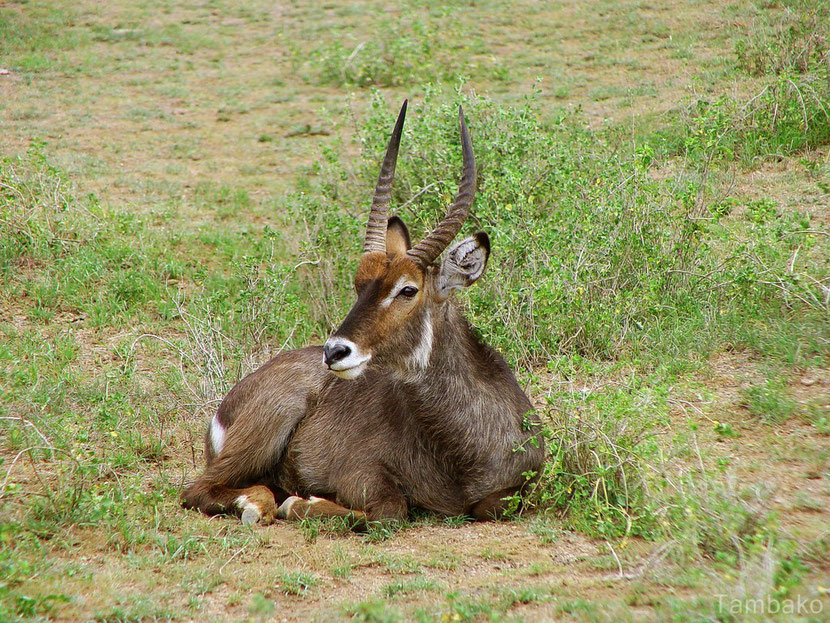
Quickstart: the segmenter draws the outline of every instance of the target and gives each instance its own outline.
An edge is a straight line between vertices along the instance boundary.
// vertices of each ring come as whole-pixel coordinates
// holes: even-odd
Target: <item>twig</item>
[[[16,224],[6,220],[0,218],[0,223],[4,224],[10,227],[16,229],[20,233],[26,235],[34,246],[35,243],[34,237],[27,231],[22,227]]]
[[[674,539],[665,543],[655,550],[643,564],[634,572],[620,575],[620,579],[630,580],[639,578],[651,567],[658,562],[662,560],[667,556],[671,546],[675,544]]]
[[[6,420],[19,421],[33,428],[35,431],[47,445],[51,453],[53,459],[54,457],[54,447],[32,422],[26,419],[21,416],[2,416],[0,420]]]
[[[606,544],[610,550],[617,564],[619,577],[622,579],[626,576],[623,572],[622,566],[620,561],[613,546],[610,541],[606,541]]]
[[[784,236],[789,236],[799,234],[818,234],[830,237],[830,232],[822,230],[808,229],[806,230],[801,230],[790,232],[785,233]]]
[[[251,541],[247,542],[238,550],[220,567],[218,571],[219,575],[221,575],[225,567],[247,548]]]
[[[51,447],[37,446],[31,446],[22,450],[16,455],[8,469],[6,475],[0,488],[0,500],[2,500],[5,496],[7,484],[13,469],[20,457],[26,453],[34,450],[45,449],[55,450]]]
[[[420,190],[407,201],[398,208],[400,210],[409,206],[413,202],[421,195],[431,188],[438,184],[434,182],[429,184]]]

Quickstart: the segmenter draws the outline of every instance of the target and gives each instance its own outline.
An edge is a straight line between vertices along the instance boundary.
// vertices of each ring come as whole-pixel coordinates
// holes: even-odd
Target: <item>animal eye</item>
[[[416,287],[410,286],[406,286],[399,291],[398,296],[403,296],[409,298],[413,297],[417,294],[418,290]]]

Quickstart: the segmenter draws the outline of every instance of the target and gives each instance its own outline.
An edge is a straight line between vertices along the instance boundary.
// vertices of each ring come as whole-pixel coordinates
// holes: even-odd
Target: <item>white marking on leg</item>
[[[220,422],[217,414],[213,418],[210,425],[210,438],[213,449],[216,455],[219,455],[224,445],[225,437],[225,430]]]
[[[243,524],[249,525],[258,522],[261,517],[261,512],[257,505],[249,500],[248,496],[242,495],[237,498],[235,502],[238,508],[242,510],[241,519]]]
[[[295,496],[290,496],[280,505],[277,511],[277,517],[283,519],[287,519],[291,517],[291,512],[292,508],[297,501],[302,501],[302,498]]]

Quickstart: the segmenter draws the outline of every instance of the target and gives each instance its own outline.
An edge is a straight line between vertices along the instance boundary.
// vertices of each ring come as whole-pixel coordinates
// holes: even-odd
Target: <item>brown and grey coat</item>
[[[469,514],[482,519],[499,514],[505,498],[522,489],[531,473],[538,472],[545,457],[537,425],[525,421],[532,407],[501,355],[478,339],[452,300],[452,290],[473,284],[485,270],[490,248],[489,238],[482,231],[450,247],[440,265],[434,262],[460,230],[472,205],[475,187],[475,166],[470,137],[460,112],[464,172],[458,195],[443,222],[413,249],[404,222],[387,214],[406,106],[404,102],[389,144],[372,206],[362,255],[355,278],[357,302],[326,345],[302,348],[279,355],[232,387],[211,423],[206,440],[207,468],[183,493],[184,505],[210,514],[238,512],[247,523],[310,515],[353,515],[370,519],[403,518],[413,506],[449,515]]]

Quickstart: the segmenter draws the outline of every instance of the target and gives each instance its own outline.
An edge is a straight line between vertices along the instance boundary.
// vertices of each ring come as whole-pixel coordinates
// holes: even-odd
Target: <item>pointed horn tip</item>
[[[406,116],[408,100],[406,98],[402,105],[397,118],[394,130],[393,131],[393,135],[402,129],[404,121]]]
[[[459,104],[459,121],[462,134],[466,134],[468,133],[467,129],[465,116],[462,108]]]

